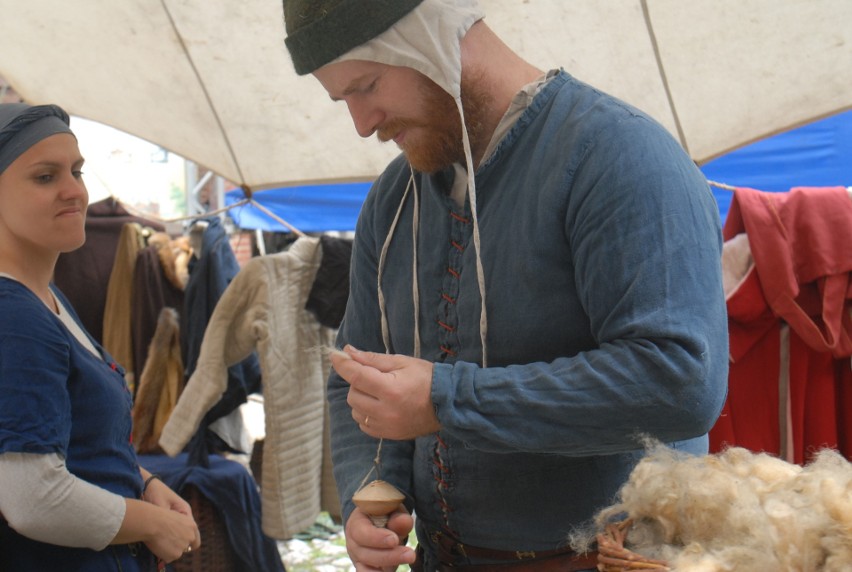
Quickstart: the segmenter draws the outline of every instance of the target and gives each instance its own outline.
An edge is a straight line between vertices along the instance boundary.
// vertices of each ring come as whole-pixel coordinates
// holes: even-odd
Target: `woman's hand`
[[[166,510],[158,508],[152,535],[144,541],[153,554],[167,563],[173,562],[191,550],[197,550],[201,545],[200,533],[196,524],[192,517],[173,510]]]
[[[159,507],[171,510],[192,517],[191,507],[188,502],[175,492],[158,478],[154,478],[149,483],[143,494],[142,500],[146,501]]]
[[[138,511],[135,503],[128,502],[128,513],[124,523],[141,525],[135,518],[151,519],[155,522],[154,526],[146,527],[144,542],[154,555],[166,563],[173,562],[189,551],[197,549],[201,546],[200,533],[193,517],[189,503],[174,491],[158,477],[154,477],[149,471],[141,468],[141,474],[146,483],[141,500],[154,507],[142,508],[142,512]],[[133,520],[128,521],[130,513],[137,515]]]

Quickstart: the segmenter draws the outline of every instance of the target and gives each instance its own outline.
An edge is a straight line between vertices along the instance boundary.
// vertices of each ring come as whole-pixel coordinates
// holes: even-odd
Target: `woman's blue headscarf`
[[[60,133],[66,133],[73,134],[69,127],[70,121],[68,114],[55,104],[33,106],[23,103],[0,104],[0,173],[4,172],[11,163],[32,146],[48,136]]]

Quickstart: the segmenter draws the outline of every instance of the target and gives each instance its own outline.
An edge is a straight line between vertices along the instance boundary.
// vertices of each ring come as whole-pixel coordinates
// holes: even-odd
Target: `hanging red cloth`
[[[729,444],[769,452],[798,463],[807,462],[815,451],[825,447],[838,448],[848,458],[852,458],[852,390],[846,386],[852,378],[849,373],[852,344],[852,200],[844,187],[812,188],[797,187],[786,193],[768,193],[745,188],[736,189],[723,233],[726,243],[745,233],[753,262],[727,297],[729,321],[731,361],[728,398],[720,418],[710,435],[714,453]]]

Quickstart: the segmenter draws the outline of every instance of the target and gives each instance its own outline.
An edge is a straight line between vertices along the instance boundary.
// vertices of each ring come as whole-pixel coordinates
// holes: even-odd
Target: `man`
[[[415,570],[486,570],[511,563],[507,570],[594,569],[594,557],[572,554],[565,547],[567,534],[609,504],[642,453],[640,434],[696,454],[707,452],[706,435],[721,409],[727,383],[727,333],[720,264],[721,238],[718,211],[702,173],[665,130],[641,112],[586,85],[561,70],[542,71],[514,54],[487,26],[474,0],[284,0],[288,47],[298,74],[313,73],[334,100],[346,102],[359,135],[397,143],[402,152],[376,181],[362,209],[353,250],[350,297],[338,340],[348,356],[334,355],[329,387],[335,472],[343,506],[348,552],[358,571],[391,569],[414,560],[413,550],[401,545],[416,520],[418,553]],[[351,497],[372,475],[397,486],[407,498],[383,529],[373,527]]]

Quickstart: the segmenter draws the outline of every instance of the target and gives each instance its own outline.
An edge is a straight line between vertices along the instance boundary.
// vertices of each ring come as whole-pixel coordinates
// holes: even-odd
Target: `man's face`
[[[346,102],[357,131],[363,137],[370,137],[374,132],[381,141],[395,141],[414,168],[422,172],[434,172],[457,162],[464,162],[464,157],[460,117],[454,100],[449,94],[422,74],[410,68],[356,60],[328,64],[313,73],[334,100]],[[473,145],[477,122],[477,102],[468,102],[463,92],[471,140]]]

